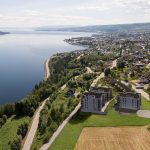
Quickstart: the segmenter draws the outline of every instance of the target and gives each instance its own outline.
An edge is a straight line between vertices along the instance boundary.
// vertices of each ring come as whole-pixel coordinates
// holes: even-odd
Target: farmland
[[[132,150],[149,150],[150,144],[150,134],[146,127],[102,127],[98,128],[90,127],[88,128],[84,128],[80,136],[76,145],[75,150],[105,150],[127,150],[125,149]]]
[[[150,119],[142,118],[139,117],[135,114],[130,114],[126,115],[118,113],[119,112],[114,111],[113,107],[114,101],[112,101],[109,105],[107,109],[108,113],[106,116],[101,115],[84,115],[80,113],[78,114],[73,118],[70,121],[49,149],[50,150],[56,150],[61,149],[66,150],[73,150],[80,135],[80,134],[84,128],[89,127],[111,127],[130,126],[142,126],[149,125],[150,123]],[[148,107],[149,102],[145,102],[147,101],[143,99],[142,104],[142,108],[144,109]],[[70,137],[72,138],[67,138]]]

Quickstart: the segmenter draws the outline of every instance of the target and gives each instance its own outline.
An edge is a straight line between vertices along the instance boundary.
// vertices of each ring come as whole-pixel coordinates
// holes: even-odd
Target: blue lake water
[[[44,75],[44,67],[43,65],[46,59],[58,52],[66,52],[74,50],[83,49],[83,47],[75,46],[70,45],[64,42],[63,40],[67,38],[83,36],[89,35],[90,34],[80,33],[70,33],[58,32],[40,33],[34,32],[32,33],[21,33],[5,35],[0,36],[0,104],[2,104],[19,100],[25,96],[31,91],[35,84],[40,82],[43,79]]]

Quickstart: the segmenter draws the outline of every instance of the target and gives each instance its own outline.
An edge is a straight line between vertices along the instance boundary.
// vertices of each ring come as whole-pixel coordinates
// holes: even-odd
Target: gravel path
[[[28,133],[24,144],[22,150],[30,150],[30,148],[32,144],[32,142],[36,133],[38,126],[39,121],[40,113],[43,108],[45,104],[48,99],[47,99],[43,101],[42,105],[40,105],[34,116],[32,124],[30,129]]]
[[[147,99],[149,102],[150,100],[150,98],[148,94],[142,89],[136,89],[135,85],[132,84],[132,88],[135,92],[140,93],[141,93],[141,95]],[[130,84],[124,81],[121,81],[121,83],[127,86]]]
[[[44,108],[46,101],[50,98],[46,98],[48,99],[45,99],[36,111],[34,115],[31,127],[28,132],[23,146],[22,150],[30,150],[30,148],[31,146],[35,135],[38,127],[40,114],[41,110]],[[49,65],[48,66],[50,59],[47,59],[46,63],[45,64],[45,75],[44,80],[47,80],[49,78],[50,74]]]
[[[88,75],[89,74],[95,73],[91,70],[91,68],[90,67],[86,67]]]
[[[139,110],[137,113],[138,116],[141,117],[146,118],[150,118],[150,111],[148,110]]]

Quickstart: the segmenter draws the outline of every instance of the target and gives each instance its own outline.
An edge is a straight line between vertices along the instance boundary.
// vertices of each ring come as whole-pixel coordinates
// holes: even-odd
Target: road
[[[88,75],[89,74],[95,73],[91,70],[91,68],[90,67],[86,67]]]
[[[111,101],[108,101],[103,107],[101,110],[101,112],[105,112],[105,111],[107,107]]]
[[[76,112],[80,109],[81,105],[80,102],[78,105],[74,110],[69,116],[68,118],[63,121],[63,122],[59,127],[54,133],[50,139],[48,143],[44,144],[40,149],[41,150],[47,150],[52,144],[63,129],[65,126]],[[101,73],[100,76],[99,76],[95,79],[91,85],[91,86],[95,86],[99,80],[100,79],[104,77],[104,73]],[[104,110],[106,109],[105,107]],[[89,70],[91,70],[90,68]],[[77,94],[79,94],[78,92]]]
[[[98,81],[102,78],[104,78],[104,73],[101,73],[93,82],[91,85],[91,87],[95,87]]]
[[[112,69],[117,66],[117,60],[116,58],[113,62],[112,60],[112,65],[110,69]]]
[[[135,85],[132,84],[132,88],[135,92],[140,93],[141,93],[142,96],[146,98],[146,99],[150,101],[150,98],[148,94],[142,89],[136,89]],[[111,69],[114,69],[112,68],[116,67],[117,63],[117,59],[113,61]],[[120,82],[122,83],[127,86],[128,86],[128,83],[127,83],[123,81]]]
[[[65,84],[60,88],[61,90],[62,91],[65,89],[67,85]]]
[[[81,57],[85,55],[83,54],[82,54],[76,58],[78,59],[76,60],[80,60]]]
[[[141,93],[141,95],[149,101],[150,101],[150,98],[148,94],[142,89],[136,89],[135,85],[132,84],[132,88],[135,92],[140,93]],[[122,83],[127,86],[128,86],[129,83],[125,82],[126,81],[121,81],[121,83]]]
[[[102,78],[104,78],[104,73],[101,73],[93,82],[91,86],[94,87],[95,87],[98,81]],[[116,58],[113,62],[112,60],[112,65],[110,69],[114,69],[112,68],[116,67],[117,63],[117,59]]]
[[[33,140],[37,130],[39,121],[40,113],[43,108],[45,104],[48,99],[44,100],[43,102],[39,107],[35,113],[35,115],[34,115],[31,127],[26,137],[25,142],[23,146],[23,149],[21,150],[30,150],[30,148],[32,144]]]
[[[72,117],[72,115],[73,117],[80,108],[81,106],[81,104],[79,103],[74,110],[69,116],[70,117],[67,117],[59,127],[57,130],[52,136],[49,142],[43,145],[40,149],[41,150],[47,150],[51,145],[60,133],[62,130]]]
[[[30,150],[30,148],[31,146],[35,135],[38,127],[40,114],[41,110],[44,108],[46,101],[50,98],[46,98],[48,99],[45,99],[36,111],[33,117],[31,128],[29,130],[25,139],[25,142],[24,142],[22,150]],[[49,78],[50,74],[49,65],[48,66],[50,59],[47,59],[46,63],[45,64],[45,75],[44,80],[47,80]]]

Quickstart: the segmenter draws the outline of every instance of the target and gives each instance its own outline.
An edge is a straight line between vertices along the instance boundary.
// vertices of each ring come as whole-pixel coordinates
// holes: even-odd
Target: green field
[[[17,135],[17,130],[19,125],[25,122],[29,122],[30,118],[29,117],[19,118],[21,119],[16,119],[12,117],[13,118],[8,119],[8,120],[4,125],[4,127],[3,125],[1,129],[0,127],[0,150],[10,150],[10,146],[9,146],[8,142],[14,139]]]
[[[142,96],[142,100],[141,109],[144,110],[150,110],[150,101],[148,101],[143,97]]]
[[[113,110],[112,105],[114,102],[113,100],[110,105],[108,107],[108,114],[103,116],[101,115],[92,115],[84,117],[83,117],[80,119],[77,118],[80,116],[77,116],[68,123],[59,136],[52,145],[50,149],[49,147],[49,150],[60,150],[58,149],[65,150],[73,150],[77,141],[78,138],[81,132],[84,127],[95,127],[114,126],[138,126],[149,125],[150,123],[150,119],[142,118],[139,117],[135,114],[130,114],[126,115],[120,114],[117,112]],[[142,99],[142,109],[150,109],[150,102],[145,101],[147,100]]]

